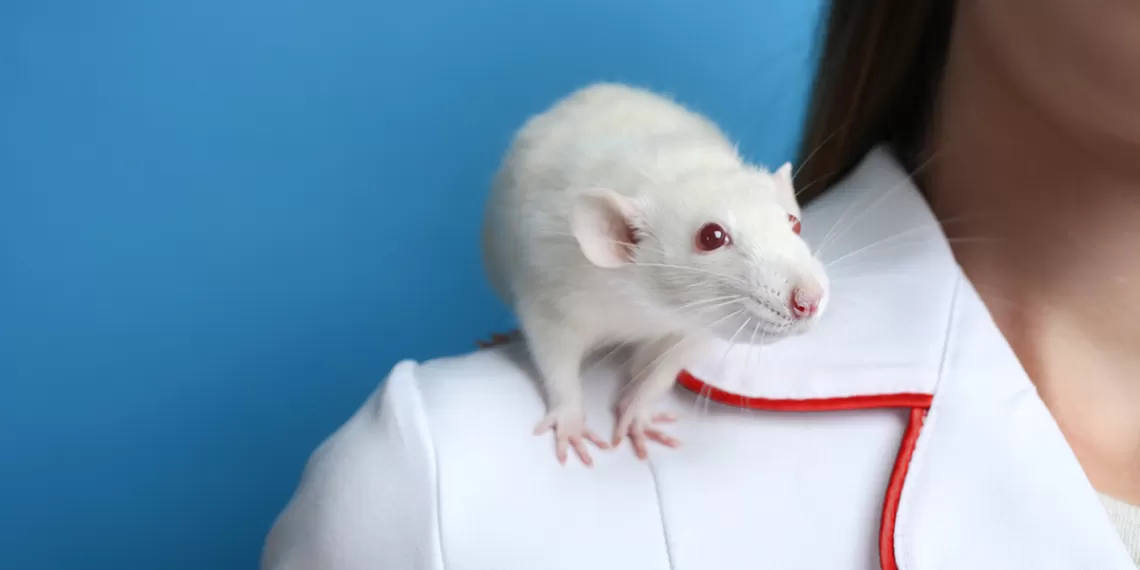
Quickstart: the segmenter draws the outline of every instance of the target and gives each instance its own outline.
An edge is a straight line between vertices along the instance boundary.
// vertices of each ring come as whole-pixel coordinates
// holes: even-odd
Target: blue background
[[[8,569],[235,569],[256,567],[262,538],[288,498],[309,452],[355,410],[396,361],[471,350],[476,339],[511,326],[511,319],[484,282],[478,251],[478,229],[486,187],[515,127],[557,98],[592,80],[621,80],[670,92],[722,123],[750,157],[773,165],[792,158],[808,94],[820,0],[510,0],[387,2],[376,0],[0,0],[0,567]]]

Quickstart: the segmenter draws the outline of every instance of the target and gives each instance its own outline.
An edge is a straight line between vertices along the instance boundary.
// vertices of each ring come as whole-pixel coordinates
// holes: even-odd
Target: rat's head
[[[790,166],[786,164],[773,173],[751,168],[701,173],[670,184],[638,189],[632,196],[606,189],[593,189],[578,196],[571,219],[572,230],[587,259],[595,265],[626,274],[683,325],[703,327],[724,338],[739,341],[769,341],[807,331],[821,317],[828,300],[828,280],[823,268],[800,235],[800,211],[794,196]]]

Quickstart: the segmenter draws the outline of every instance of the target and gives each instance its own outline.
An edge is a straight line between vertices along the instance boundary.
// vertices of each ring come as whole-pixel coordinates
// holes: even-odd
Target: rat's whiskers
[[[745,384],[749,378],[748,373],[753,357],[752,350],[758,348],[755,344],[756,336],[759,330],[760,322],[758,321],[753,327],[753,329],[749,339],[747,353],[744,368],[737,383],[740,388],[737,392],[744,393],[743,389],[747,387]],[[763,336],[760,341],[763,342]]]
[[[882,194],[869,205],[846,226],[836,234],[829,240],[826,236],[816,252],[817,256],[821,255],[824,249],[851,229],[855,227],[864,217],[887,198],[906,186],[911,180],[913,175],[926,168],[945,148],[945,145],[942,148],[934,152],[921,164],[912,172],[903,177],[898,183]],[[835,229],[850,210],[850,206],[836,222],[832,229]],[[830,229],[827,235],[831,235]]]
[[[851,116],[842,123],[818,145],[812,150],[797,169],[793,172],[792,177],[793,181],[797,178],[800,173],[810,162],[823,147],[850,124]],[[796,197],[808,187],[806,187],[795,192]]]
[[[674,309],[679,313],[683,313],[694,307],[712,303],[717,303],[712,308],[716,308],[729,305],[735,302],[743,301],[745,299],[739,295],[729,295],[725,296],[715,297],[708,299],[703,299],[691,302]]]
[[[716,278],[728,283],[734,284],[743,288],[747,288],[747,284],[742,279],[724,275],[702,268],[669,264],[645,262],[636,261],[631,265],[642,267],[654,267],[684,271],[695,272],[708,276]]]
[[[632,375],[630,380],[619,392],[623,394],[638,383],[663,360],[669,355],[683,345],[694,342],[700,338],[699,335],[683,335],[679,340],[647,364],[643,365],[637,373]],[[740,315],[745,311],[741,309],[717,319],[708,325],[710,328],[715,325]]]
[[[753,319],[751,316],[743,322],[728,340],[728,346],[721,358],[721,369],[722,375],[725,370],[725,366],[729,354],[735,346],[734,344],[736,339],[747,326],[752,323]],[[702,410],[702,414],[707,414],[708,406],[711,400],[706,391],[702,390],[704,394],[704,405]],[[699,398],[696,403],[700,402]]]
[[[916,241],[896,243],[900,238],[907,237],[937,227],[941,227],[958,220],[950,220],[946,221],[937,221],[910,228],[868,244],[832,260],[825,261],[824,265],[827,269],[844,260],[885,245],[905,246],[923,243],[920,235]],[[991,243],[1003,241],[1005,238],[977,236],[964,236],[949,238],[944,238],[940,232],[936,235],[932,233],[930,237],[953,244],[958,243],[968,244],[973,243]]]

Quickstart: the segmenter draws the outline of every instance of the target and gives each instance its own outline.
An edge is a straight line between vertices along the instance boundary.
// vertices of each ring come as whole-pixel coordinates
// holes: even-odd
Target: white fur
[[[822,267],[790,226],[788,214],[799,216],[788,163],[773,172],[743,162],[735,147],[711,121],[649,91],[615,84],[597,84],[579,90],[528,121],[518,133],[495,180],[485,214],[484,243],[485,262],[492,285],[516,313],[547,392],[550,413],[540,426],[555,428],[562,458],[567,442],[579,449],[580,438],[594,435],[585,427],[579,371],[586,352],[613,342],[635,344],[630,373],[635,381],[618,407],[620,417],[614,443],[624,436],[668,440],[651,426],[651,406],[670,387],[690,351],[699,349],[702,338],[711,333],[742,342],[768,342],[807,330],[817,318],[794,320],[789,304],[793,288],[825,294],[828,284]],[[732,237],[732,245],[710,253],[696,250],[696,233],[706,222],[720,223]],[[624,227],[633,226],[639,239],[636,245],[625,244]]]

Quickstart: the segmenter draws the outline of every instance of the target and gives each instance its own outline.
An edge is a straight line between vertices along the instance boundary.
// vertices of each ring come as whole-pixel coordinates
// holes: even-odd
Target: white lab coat
[[[876,149],[855,172],[804,211],[804,236],[817,245],[832,226],[834,239],[820,257],[831,261],[833,302],[817,331],[760,349],[724,344],[693,362],[666,404],[687,414],[670,432],[684,442],[682,449],[650,448],[650,461],[638,462],[626,442],[614,452],[594,452],[595,468],[555,462],[552,438],[531,435],[545,407],[519,343],[431,361],[398,363],[356,414],[313,453],[293,498],[269,533],[262,560],[263,570],[712,570],[794,569],[1011,570],[1134,570],[1133,562],[1070,448],[976,293],[955,262],[939,225],[903,171],[884,149]],[[608,435],[622,358],[595,363],[585,374],[590,424]],[[711,398],[696,400],[694,389]]]

